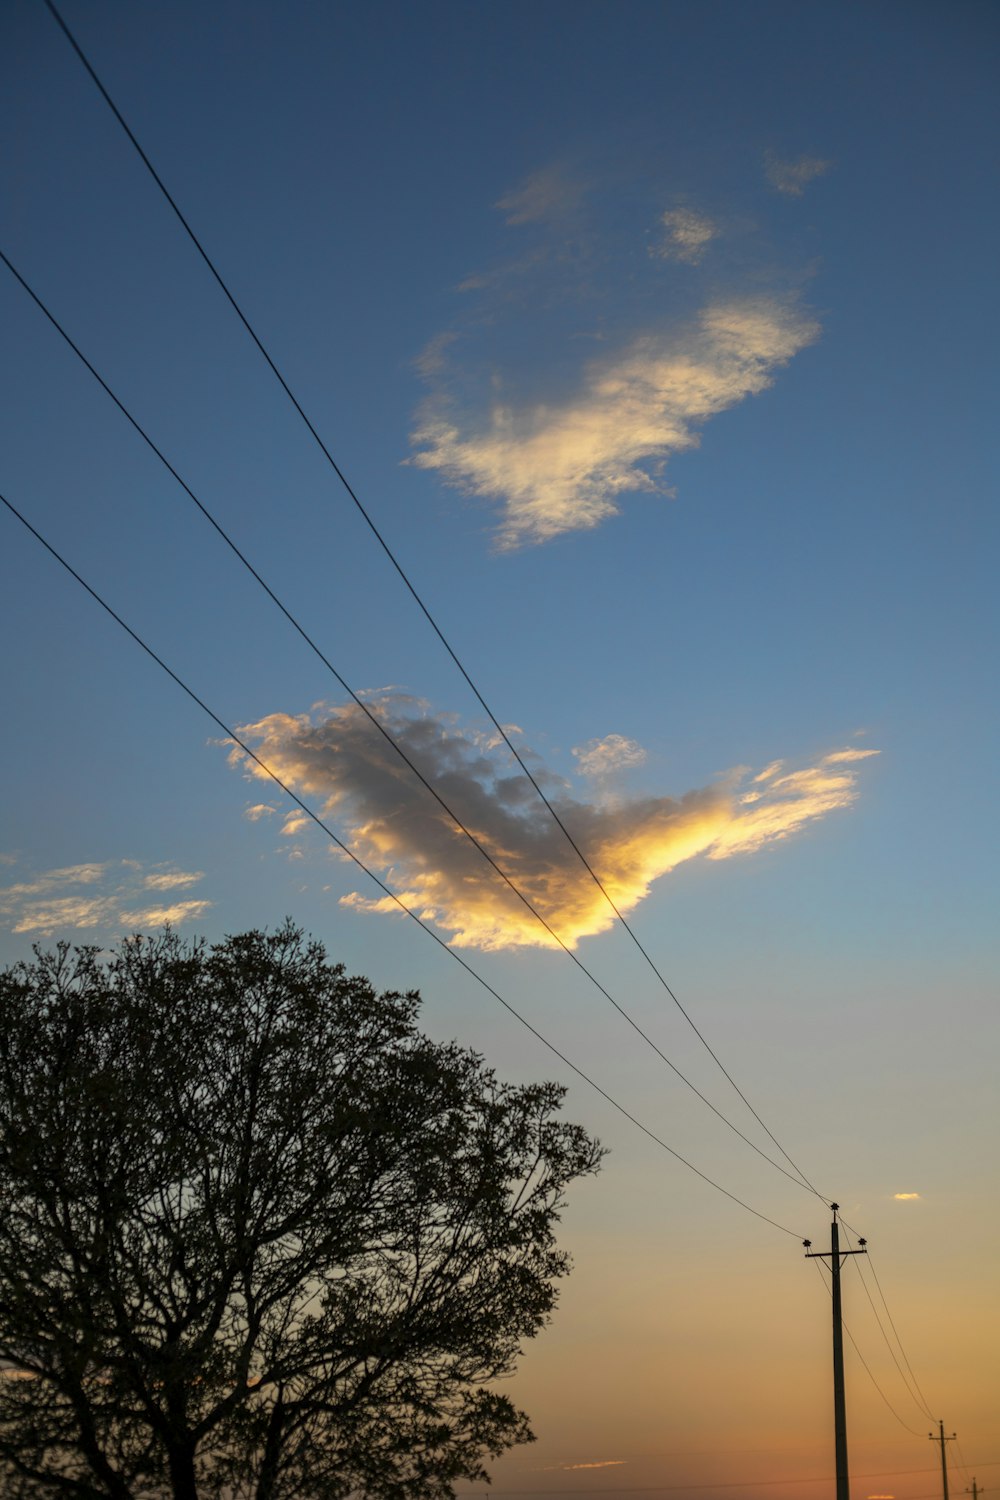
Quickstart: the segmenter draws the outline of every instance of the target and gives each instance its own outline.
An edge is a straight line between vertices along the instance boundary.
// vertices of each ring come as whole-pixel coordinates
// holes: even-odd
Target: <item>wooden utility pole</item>
[[[978,1487],[975,1477],[973,1477],[971,1489],[967,1487],[965,1493],[967,1494],[971,1494],[974,1500],[978,1500],[978,1498],[983,1492],[982,1488]]]
[[[846,1423],[846,1409],[840,1279],[841,1261],[849,1255],[866,1253],[866,1240],[859,1238],[859,1250],[841,1250],[839,1245],[838,1204],[832,1203],[831,1252],[810,1252],[811,1241],[804,1240],[808,1258],[830,1258],[832,1278],[834,1415],[836,1472],[836,1500],[850,1500]]]
[[[943,1494],[943,1500],[949,1500],[949,1489],[946,1456],[946,1443],[956,1439],[955,1432],[949,1436],[945,1436],[943,1420],[939,1420],[939,1434],[929,1433],[929,1439],[940,1444]]]

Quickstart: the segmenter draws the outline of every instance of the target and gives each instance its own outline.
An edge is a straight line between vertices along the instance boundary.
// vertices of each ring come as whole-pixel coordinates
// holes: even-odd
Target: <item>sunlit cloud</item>
[[[143,877],[142,883],[147,889],[156,890],[168,890],[188,887],[198,882],[204,878],[204,872],[187,873],[175,871],[149,874]]]
[[[652,253],[663,259],[670,259],[693,265],[700,262],[708,245],[719,234],[716,225],[707,217],[687,208],[678,208],[664,213],[661,218],[664,234],[660,240],[653,248]]]
[[[155,906],[120,912],[118,920],[131,927],[146,927],[161,926],[168,923],[178,925],[198,919],[213,904],[206,900],[190,900],[163,906]]]
[[[262,819],[273,815],[277,810],[274,806],[264,803],[255,803],[247,806],[243,813],[243,817],[252,822],[256,822]]]
[[[898,1192],[893,1195],[895,1201],[917,1201],[921,1199],[921,1194],[914,1192]]]
[[[267,766],[335,825],[358,855],[397,892],[402,902],[447,934],[454,946],[492,950],[555,945],[554,939],[489,865],[354,703],[297,715],[275,713],[239,730]],[[660,877],[698,855],[718,861],[772,845],[856,800],[857,772],[825,755],[813,764],[773,775],[750,805],[741,800],[753,773],[744,767],[679,797],[644,795],[594,797],[577,791],[526,749],[523,753],[572,836],[622,913],[635,909]],[[483,734],[464,730],[451,716],[433,714],[424,703],[396,692],[370,696],[369,706],[402,749],[568,947],[610,928],[613,918],[608,904],[523,775]],[[363,912],[399,913],[395,901],[356,891],[341,898],[344,905]],[[234,746],[230,760],[252,778],[267,777]],[[623,739],[635,764],[639,746]]]
[[[634,741],[618,734],[610,734],[601,739],[593,739],[581,746],[573,748],[572,753],[577,761],[580,772],[587,776],[596,778],[605,777],[619,771],[639,766],[646,761],[646,751]]]
[[[592,528],[619,512],[619,497],[628,492],[662,490],[663,469],[670,455],[698,446],[700,424],[771,385],[775,372],[817,336],[818,328],[793,302],[766,298],[713,303],[684,328],[644,334],[616,353],[589,363],[575,395],[561,401],[523,405],[496,400],[483,422],[456,420],[447,401],[431,399],[413,436],[415,466],[437,470],[448,483],[473,495],[500,501],[504,510],[498,544],[504,548],[546,541],[565,532]]]
[[[877,750],[869,749],[846,748],[832,754],[828,759],[832,763],[844,763],[864,760],[879,753]]]
[[[168,922],[178,926],[199,919],[213,904],[207,899],[192,899],[149,905],[149,894],[189,888],[203,879],[203,872],[186,872],[162,865],[147,869],[135,860],[119,860],[57,868],[0,889],[0,920],[15,933],[44,937],[82,931],[117,931],[126,928],[160,926]]]
[[[809,183],[827,172],[831,165],[829,161],[806,155],[788,159],[782,158],[772,151],[767,151],[764,158],[764,170],[768,181],[777,191],[787,196],[801,196]]]
[[[592,1469],[600,1469],[618,1466],[625,1466],[628,1461],[620,1460],[605,1460],[601,1461],[583,1462],[568,1464],[550,1465],[544,1466],[543,1472],[558,1471],[572,1471]]]

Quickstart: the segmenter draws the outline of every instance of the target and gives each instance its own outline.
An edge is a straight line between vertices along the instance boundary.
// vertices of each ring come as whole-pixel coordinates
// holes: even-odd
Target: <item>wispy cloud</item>
[[[646,761],[646,751],[636,742],[618,734],[610,734],[601,739],[593,739],[578,747],[572,748],[572,753],[577,762],[580,772],[588,777],[603,778],[623,770],[637,767]]]
[[[772,151],[766,151],[764,158],[764,170],[768,181],[775,190],[787,196],[802,196],[807,185],[828,171],[832,163],[826,160],[806,155],[794,158],[782,158]]]
[[[273,714],[239,730],[267,766],[338,825],[352,848],[398,892],[401,900],[447,934],[453,945],[488,950],[554,945],[554,941],[415,778],[358,707],[350,703],[303,715]],[[773,775],[747,804],[743,794],[753,775],[745,768],[679,797],[644,795],[612,798],[579,794],[526,749],[536,777],[621,911],[630,912],[649,892],[653,882],[699,854],[716,861],[757,851],[854,802],[858,776],[853,767],[824,756],[811,765]],[[408,756],[569,947],[610,927],[613,919],[607,903],[524,778],[483,734],[464,731],[451,716],[435,714],[419,701],[394,692],[370,696],[370,707]],[[342,903],[361,911],[396,914],[396,902],[354,891]],[[264,775],[234,747],[230,758],[253,778]],[[623,739],[635,764],[639,747]]]
[[[620,1460],[602,1460],[604,1461],[581,1462],[569,1464],[550,1465],[544,1466],[543,1472],[556,1471],[572,1471],[592,1469],[600,1469],[618,1466],[625,1466],[628,1461]]]
[[[121,860],[64,867],[33,875],[30,879],[0,888],[0,918],[13,932],[46,937],[70,932],[119,930],[123,927],[154,927],[169,922],[178,926],[197,919],[213,904],[208,899],[192,899],[149,905],[149,894],[188,888],[204,878],[202,872],[186,872],[159,865],[147,870],[134,860]]]
[[[146,889],[163,891],[188,887],[197,883],[204,878],[204,872],[194,872],[190,873],[174,871],[146,874],[141,881]]]
[[[718,234],[717,226],[707,217],[689,208],[678,208],[664,212],[660,221],[665,232],[651,252],[663,259],[670,259],[693,265],[700,263],[708,245]]]
[[[898,1192],[893,1195],[895,1201],[917,1201],[921,1199],[921,1194],[916,1192]]]
[[[523,406],[497,401],[482,426],[455,421],[448,400],[428,402],[413,440],[418,449],[411,461],[419,467],[438,470],[450,485],[503,504],[500,546],[546,541],[567,531],[592,528],[619,511],[618,498],[627,491],[657,491],[667,458],[699,443],[698,427],[708,419],[769,386],[776,371],[816,337],[819,328],[791,300],[759,299],[710,304],[688,327],[644,335],[616,354],[591,362],[576,395],[559,402]]]
[[[277,810],[274,806],[264,803],[256,803],[247,806],[243,813],[243,817],[252,822],[256,822],[262,819],[273,815]]]
[[[507,193],[495,205],[505,216],[505,222],[512,227],[560,218],[576,209],[583,195],[583,185],[560,165],[553,165],[530,174],[517,188]]]

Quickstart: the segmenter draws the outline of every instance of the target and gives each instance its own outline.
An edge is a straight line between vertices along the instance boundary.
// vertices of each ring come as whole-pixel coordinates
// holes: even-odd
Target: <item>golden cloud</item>
[[[893,1195],[895,1201],[916,1201],[921,1199],[921,1195],[916,1192],[898,1192]]]
[[[368,699],[372,712],[454,812],[449,816],[355,703],[324,709],[315,716],[275,713],[240,729],[241,736],[285,783],[337,823],[362,860],[390,882],[404,904],[447,933],[452,945],[488,950],[557,944],[455,824],[458,817],[569,948],[611,927],[614,919],[609,905],[522,774],[481,734],[464,732],[451,717],[432,714],[424,704],[399,693],[381,693]],[[649,892],[653,882],[698,854],[717,861],[758,850],[853,802],[857,794],[855,770],[825,755],[815,765],[773,776],[749,805],[742,799],[747,769],[680,797],[638,796],[585,800],[532,757],[533,772],[620,911],[628,914]],[[399,912],[394,900],[354,893],[342,898],[345,905],[370,913]],[[258,779],[267,777],[234,746],[230,760]]]
[[[160,905],[144,905],[150,892],[164,892],[192,886],[204,878],[202,872],[186,872],[159,866],[145,873],[137,860],[121,860],[64,867],[48,871],[29,880],[0,888],[0,919],[5,919],[14,933],[46,937],[70,930],[119,931],[124,928],[160,926],[167,922],[180,925],[198,918],[213,904],[207,900],[189,900]]]
[[[577,1463],[546,1466],[543,1471],[571,1471],[595,1469],[626,1465],[628,1461],[620,1460],[606,1460],[602,1461],[582,1462]]]
[[[618,512],[618,497],[628,491],[656,491],[663,466],[670,455],[698,445],[697,424],[770,386],[775,372],[818,335],[818,325],[804,317],[791,300],[755,299],[708,305],[688,328],[639,337],[620,353],[588,366],[578,395],[565,401],[520,408],[496,402],[483,422],[460,424],[443,398],[429,401],[412,439],[418,450],[410,461],[417,466],[440,471],[446,482],[471,494],[502,501],[505,512],[498,543],[505,548],[546,540],[568,531],[592,528]]]

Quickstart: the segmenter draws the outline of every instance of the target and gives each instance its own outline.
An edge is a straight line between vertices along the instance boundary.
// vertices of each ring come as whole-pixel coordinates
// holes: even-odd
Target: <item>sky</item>
[[[306,431],[41,0],[9,0],[0,22],[0,248],[213,518],[214,529],[2,264],[2,493],[212,711],[208,719],[9,513],[0,514],[4,814],[0,834],[0,962],[59,939],[101,945],[165,922],[210,939],[292,918],[380,988],[420,988],[426,1031],[479,1049],[504,1078],[565,1081],[568,1111],[609,1146],[603,1173],[571,1190],[561,1234],[576,1263],[551,1325],[527,1351],[509,1393],[529,1411],[538,1440],[492,1467],[496,1494],[824,1497],[833,1492],[830,1295],[798,1241],[828,1246],[831,1200],[871,1251],[844,1268],[849,1438],[854,1500],[921,1500],[941,1492],[931,1425],[951,1431],[952,1494],[999,1483],[996,910],[996,661],[997,11],[990,4],[702,2],[315,5],[65,2],[65,19],[367,512],[367,522]],[[383,883],[374,884],[248,754],[254,753]],[[473,970],[581,1072],[575,1074],[470,974]],[[781,1148],[718,1070],[672,991]],[[260,573],[299,629],[240,564],[219,527]]]

